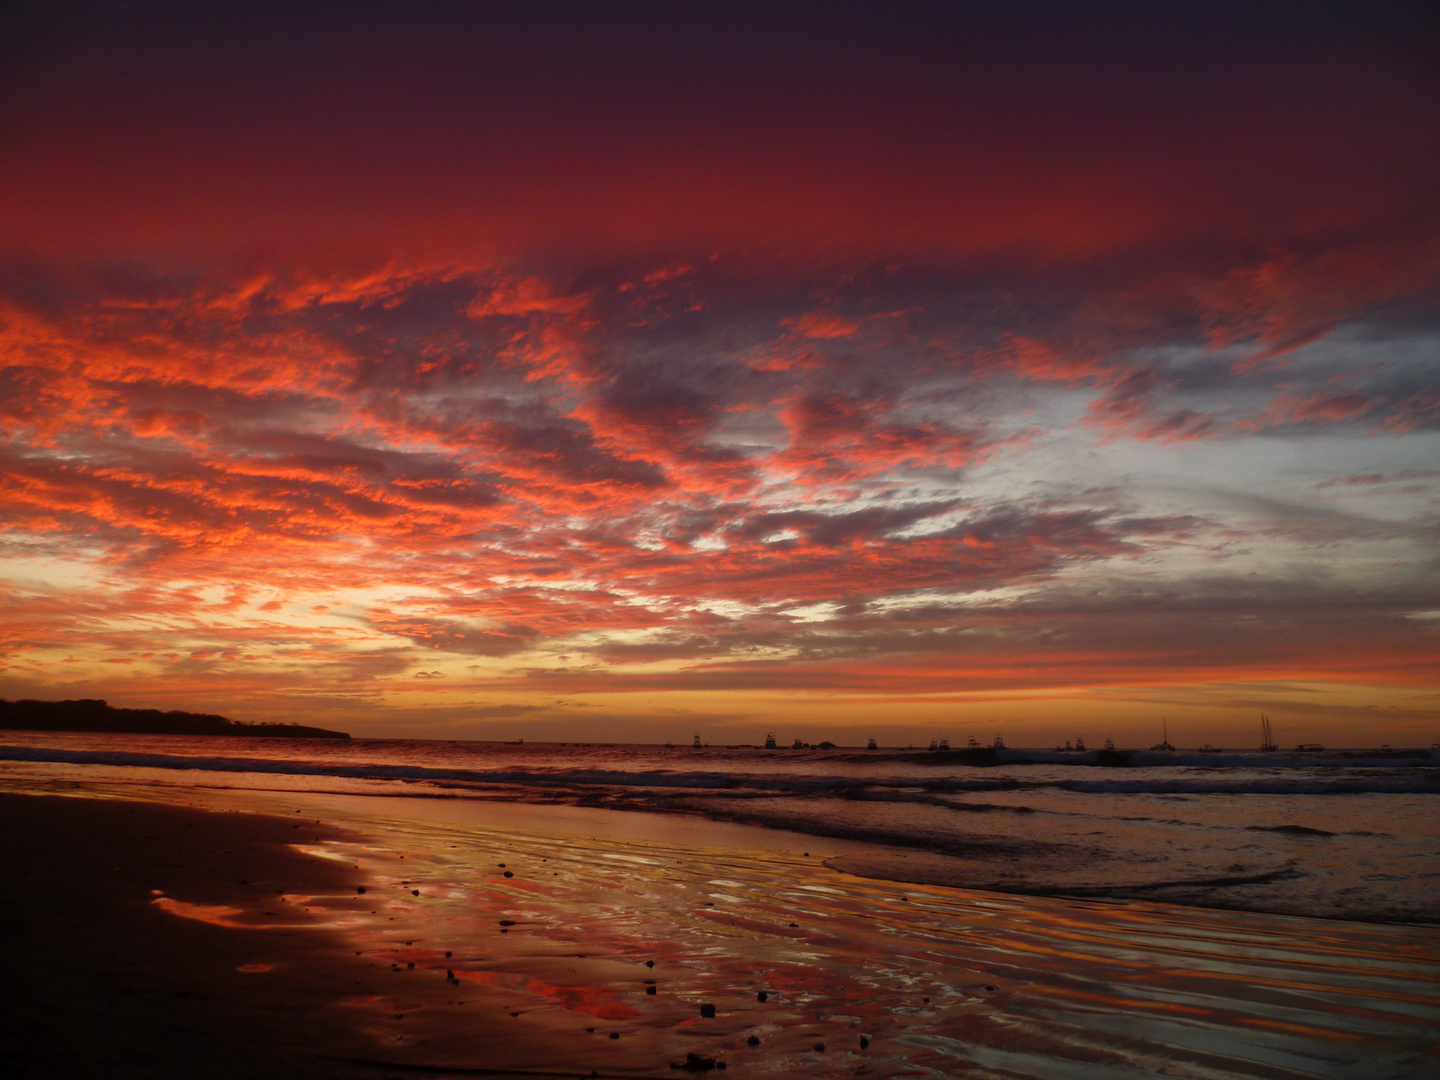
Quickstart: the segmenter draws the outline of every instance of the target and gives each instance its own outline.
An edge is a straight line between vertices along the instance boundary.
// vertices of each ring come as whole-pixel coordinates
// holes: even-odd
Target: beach
[[[121,783],[71,772],[44,780],[8,774],[1,806],[15,872],[5,893],[5,1056],[16,1076],[671,1076],[713,1069],[740,1076],[1427,1076],[1440,1066],[1440,937],[1433,926],[1367,924],[1156,904],[1033,897],[857,876],[842,869],[875,846],[709,821],[567,806]]]

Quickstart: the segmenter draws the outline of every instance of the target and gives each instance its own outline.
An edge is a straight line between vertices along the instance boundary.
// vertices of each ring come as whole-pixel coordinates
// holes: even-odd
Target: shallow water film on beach
[[[661,1076],[713,1062],[740,1076],[1224,1077],[1423,1077],[1440,1065],[1440,931],[1420,913],[1434,896],[1436,794],[1433,766],[1149,767],[1120,772],[1049,764],[972,768],[729,751],[382,743],[289,745],[157,737],[119,752],[100,737],[10,737],[0,762],[5,789],[278,815],[344,835],[296,834],[295,850],[342,874],[342,887],[251,881],[221,903],[158,890],[149,902],[170,916],[254,936],[255,958],[240,969],[259,990],[294,964],[278,934],[328,930],[388,984],[340,999],[368,1043],[356,1061],[445,1069],[499,1069],[498,1075]],[[1398,884],[1382,915],[1409,925],[1309,918],[1170,904],[1177,867],[1193,878],[1229,847],[1241,882],[1188,884],[1196,902],[1231,907],[1337,906],[1358,893],[1372,908],[1385,890],[1362,887],[1367,874]],[[867,808],[863,830],[848,815],[855,805]],[[737,811],[727,798],[764,806]]]
[[[0,743],[0,757],[15,774],[105,776],[146,785],[351,793],[372,796],[552,804],[699,817],[869,844],[837,858],[837,868],[866,877],[1040,895],[1147,900],[1325,918],[1440,922],[1440,755],[1135,755],[1132,768],[1093,765],[1095,756],[1012,751],[990,766],[958,765],[944,755],[905,751],[827,751],[360,740],[350,742],[8,733]]]

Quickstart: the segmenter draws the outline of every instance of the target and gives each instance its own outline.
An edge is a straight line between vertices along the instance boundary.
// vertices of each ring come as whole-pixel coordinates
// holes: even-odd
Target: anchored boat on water
[[[1151,747],[1152,751],[1174,752],[1175,748],[1168,740],[1168,719],[1162,717],[1162,742]]]
[[[1278,744],[1275,742],[1268,717],[1263,712],[1261,715],[1262,737],[1262,743],[1260,748],[1262,752],[1274,752],[1278,750]]]

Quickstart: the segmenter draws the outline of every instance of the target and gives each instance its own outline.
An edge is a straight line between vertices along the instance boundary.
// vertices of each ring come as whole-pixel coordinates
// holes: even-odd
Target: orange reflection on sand
[[[151,904],[168,913],[219,927],[241,929],[257,928],[256,924],[236,921],[236,917],[245,914],[243,909],[222,905],[195,904],[162,896],[152,900]]]
[[[476,970],[458,970],[456,978],[491,987],[529,994],[545,999],[563,1008],[607,1020],[630,1020],[640,1015],[639,1010],[614,1000],[615,990],[610,986],[559,985],[528,974],[510,971]]]

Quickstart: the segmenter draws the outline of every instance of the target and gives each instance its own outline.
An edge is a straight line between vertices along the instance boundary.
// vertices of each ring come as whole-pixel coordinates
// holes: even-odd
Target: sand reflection
[[[354,870],[354,886],[299,896],[260,913],[157,896],[152,903],[173,915],[246,931],[282,925],[339,927],[364,961],[393,972],[395,990],[365,1004],[376,1020],[377,1059],[433,1068],[527,1067],[659,1077],[689,1052],[726,1061],[732,1075],[952,1075],[977,1070],[1019,1077],[1192,1075],[1400,1078],[1440,1074],[1440,948],[1434,928],[1332,922],[1138,903],[1106,903],[1023,897],[858,878],[824,864],[842,845],[723,827],[708,845],[701,825],[675,843],[663,831],[616,814],[546,814],[546,807],[525,807],[526,822],[496,821],[485,806],[437,806],[435,802],[276,795],[272,802],[352,826],[352,838],[295,847]],[[543,1045],[546,1061],[505,1059],[507,1045],[532,1053]]]

